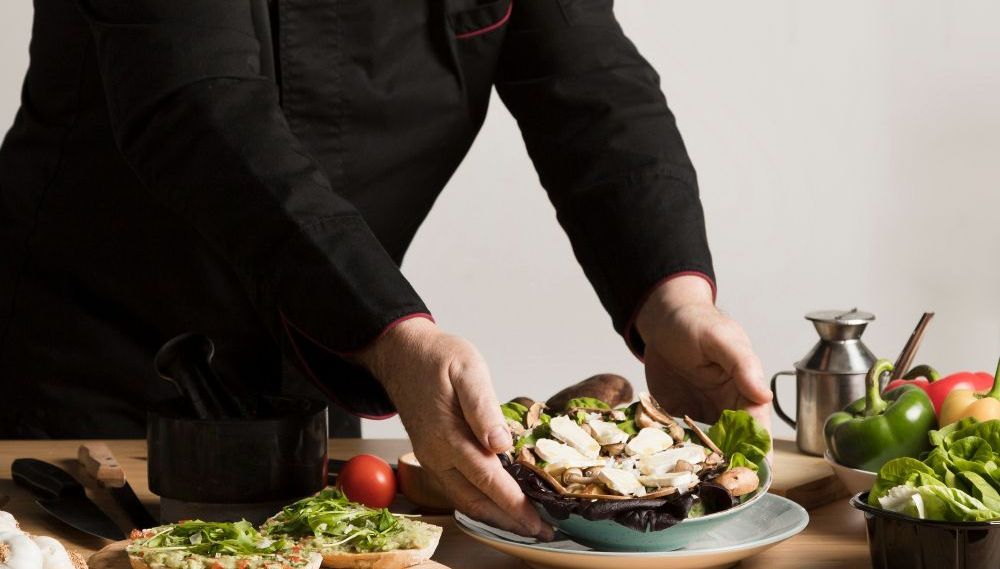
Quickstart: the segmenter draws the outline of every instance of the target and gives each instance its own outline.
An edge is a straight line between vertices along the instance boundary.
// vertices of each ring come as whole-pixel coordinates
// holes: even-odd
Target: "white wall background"
[[[789,368],[816,340],[803,314],[809,310],[858,306],[879,316],[864,338],[876,353],[893,359],[923,310],[937,311],[919,358],[947,371],[963,368],[993,369],[1000,349],[1000,38],[1000,3],[988,1],[892,1],[798,2],[791,0],[708,2],[619,0],[616,12],[629,35],[658,71],[698,170],[720,285],[719,305],[744,324],[769,372]],[[564,385],[603,370],[623,373],[641,387],[643,371],[622,344],[574,260],[525,153],[516,126],[497,99],[477,143],[419,233],[403,269],[435,313],[441,325],[474,341],[490,362],[500,400],[523,394],[544,398]],[[27,0],[5,0],[0,21],[0,125],[8,126],[16,109],[21,80],[26,64],[32,6]],[[364,424],[366,437],[402,436],[402,427],[395,420]],[[778,435],[792,434],[775,420]]]

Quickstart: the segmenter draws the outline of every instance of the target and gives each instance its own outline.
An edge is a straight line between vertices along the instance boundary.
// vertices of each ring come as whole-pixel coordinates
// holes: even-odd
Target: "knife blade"
[[[107,489],[116,502],[126,514],[137,529],[145,529],[155,527],[159,524],[148,511],[139,499],[127,481],[125,473],[107,445],[103,443],[90,442],[82,444],[78,450],[78,461],[103,489]]]
[[[87,497],[83,486],[64,470],[50,463],[30,458],[21,458],[13,461],[11,468],[12,477],[16,483],[29,489],[37,497],[36,502],[42,509],[63,522],[83,532],[110,540],[123,540],[126,536],[109,517]]]

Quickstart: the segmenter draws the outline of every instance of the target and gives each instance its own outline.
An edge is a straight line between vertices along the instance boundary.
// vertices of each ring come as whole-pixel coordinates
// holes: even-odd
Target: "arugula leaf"
[[[391,548],[390,538],[404,530],[399,518],[385,509],[374,509],[349,501],[338,488],[328,487],[316,495],[300,500],[285,508],[264,526],[266,535],[276,536],[287,535],[294,538],[311,537],[320,538],[358,552],[384,551]]]
[[[157,550],[182,550],[205,556],[224,555],[261,555],[274,554],[288,547],[285,539],[279,535],[277,539],[266,539],[246,520],[235,522],[206,522],[198,520],[193,520],[158,528],[158,533],[136,544],[143,548]]]

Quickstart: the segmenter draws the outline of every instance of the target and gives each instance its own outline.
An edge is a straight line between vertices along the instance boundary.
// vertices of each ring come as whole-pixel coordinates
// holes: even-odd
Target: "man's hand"
[[[704,279],[696,276],[680,276],[661,285],[642,306],[636,320],[636,327],[646,345],[644,357],[647,383],[651,393],[668,411],[675,415],[687,414],[701,421],[714,422],[724,409],[745,409],[765,425],[770,425],[770,391],[765,388],[761,362],[753,351],[749,339],[738,323],[723,314],[714,306],[711,287]]]
[[[357,357],[358,361],[372,372],[389,394],[412,441],[414,452],[423,467],[435,476],[458,509],[475,518],[523,535],[552,538],[551,528],[543,523],[514,480],[503,468],[495,455],[511,448],[512,440],[495,395],[485,361],[472,344],[460,338],[443,333],[429,319],[415,318],[398,324]]]

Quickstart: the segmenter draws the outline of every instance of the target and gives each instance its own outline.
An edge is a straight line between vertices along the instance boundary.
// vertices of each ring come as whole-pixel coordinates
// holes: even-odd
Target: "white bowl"
[[[842,465],[836,462],[828,450],[823,456],[830,465],[841,482],[848,490],[853,495],[865,491],[870,490],[876,479],[878,473],[869,471],[857,469]]]

